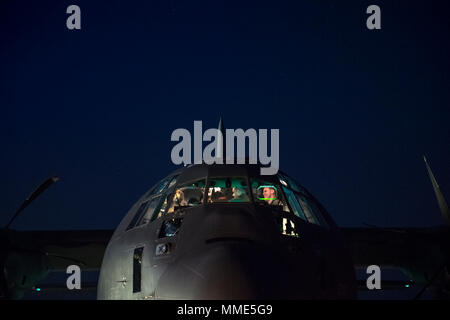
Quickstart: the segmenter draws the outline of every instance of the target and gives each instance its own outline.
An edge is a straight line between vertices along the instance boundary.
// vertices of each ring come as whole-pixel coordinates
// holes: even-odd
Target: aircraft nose
[[[303,298],[299,295],[299,290],[291,290],[297,287],[296,279],[299,277],[293,277],[293,272],[303,272],[299,270],[292,270],[288,262],[277,251],[266,246],[243,240],[239,241],[235,240],[231,241],[219,239],[209,245],[208,249],[197,255],[188,256],[171,265],[161,277],[154,295],[159,299],[200,299],[204,300],[213,299],[266,299]]]

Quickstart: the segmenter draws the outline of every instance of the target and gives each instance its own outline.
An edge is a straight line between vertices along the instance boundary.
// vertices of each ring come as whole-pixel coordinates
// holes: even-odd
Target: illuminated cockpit
[[[241,203],[250,202],[250,198],[247,181],[246,177],[235,177],[217,178],[211,177],[208,182],[208,203],[222,203],[226,202],[233,203]]]
[[[129,261],[131,265],[125,275],[122,267],[125,262],[118,263],[111,279],[113,284],[127,276],[133,283],[131,288],[124,287],[108,289],[126,293],[131,297],[151,295],[161,298],[188,298],[237,297],[229,279],[249,279],[248,287],[242,287],[241,297],[259,297],[257,291],[247,290],[257,283],[256,290],[266,281],[268,272],[273,272],[277,275],[263,292],[278,292],[285,295],[284,286],[279,282],[278,274],[286,275],[284,282],[299,278],[293,287],[292,296],[296,296],[298,287],[311,281],[311,288],[315,289],[317,278],[301,275],[306,274],[316,274],[322,258],[317,252],[317,247],[323,242],[334,248],[335,242],[330,240],[334,235],[336,226],[326,211],[312,195],[292,178],[282,172],[275,175],[260,175],[260,165],[238,164],[233,165],[199,164],[180,168],[158,182],[135,203],[117,229],[110,242],[112,254],[106,252],[104,275],[111,274],[109,265],[114,265],[114,261]]]
[[[283,212],[293,214],[307,222],[326,227],[327,223],[322,214],[322,210],[309,192],[285,174],[280,172],[276,175],[270,176],[259,175],[259,170],[249,165],[206,165],[202,164],[181,168],[158,183],[138,201],[134,217],[127,226],[127,230],[144,225],[165,215],[176,213],[182,210],[185,214],[193,207],[225,204],[251,204],[266,207]]]

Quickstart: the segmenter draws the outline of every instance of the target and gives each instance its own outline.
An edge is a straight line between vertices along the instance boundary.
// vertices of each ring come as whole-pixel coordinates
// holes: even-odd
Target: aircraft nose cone
[[[193,270],[197,271],[198,275],[201,279],[197,283],[192,293],[194,299],[255,299],[259,297],[264,289],[261,283],[263,271],[261,257],[257,252],[250,252],[248,243],[238,242],[236,243],[216,243],[214,248],[209,251],[198,261]]]
[[[262,245],[244,241],[218,241],[211,244],[207,250],[195,256],[187,256],[171,266],[167,270],[160,279],[155,294],[156,298],[163,299],[200,299],[204,300],[213,299],[269,299],[302,298],[299,294],[300,290],[296,290],[300,284],[296,283],[298,277],[293,277],[294,273],[303,272],[299,270],[293,270],[284,258],[274,250]],[[303,283],[304,288],[308,286]]]

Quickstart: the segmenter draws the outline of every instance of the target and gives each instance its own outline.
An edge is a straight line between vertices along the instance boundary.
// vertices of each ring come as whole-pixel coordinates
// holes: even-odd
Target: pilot
[[[231,198],[230,202],[244,202],[248,201],[248,198],[245,192],[242,188],[233,187],[232,190],[232,200]]]
[[[190,195],[187,199],[185,196],[185,199],[187,203],[188,206],[196,206],[202,203],[203,194],[204,190],[201,188],[197,190],[191,190]]]
[[[177,189],[174,195],[173,200],[171,206],[168,211],[168,213],[174,212],[175,206],[186,206],[187,204],[187,203],[184,198],[184,194],[182,190],[181,189]]]
[[[221,191],[217,191],[213,192],[212,197],[212,202],[226,202],[228,199],[224,191],[220,190]]]
[[[269,200],[265,200],[267,204],[272,205],[279,206],[283,205],[281,201],[278,199],[277,198],[275,188],[271,187],[264,187],[263,190],[263,197]]]

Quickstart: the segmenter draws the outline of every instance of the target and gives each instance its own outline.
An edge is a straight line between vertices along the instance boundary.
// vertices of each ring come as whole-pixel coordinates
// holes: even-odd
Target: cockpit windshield
[[[203,204],[203,197],[205,185],[205,180],[200,180],[193,182],[189,183],[178,186],[173,192],[168,193],[158,213],[153,217],[158,218],[168,213],[173,213],[179,209],[191,207],[198,206]]]
[[[208,203],[222,203],[226,202],[235,203],[241,203],[250,202],[248,187],[246,178],[242,177],[223,177],[219,178],[210,178],[208,184]]]

